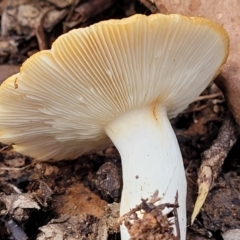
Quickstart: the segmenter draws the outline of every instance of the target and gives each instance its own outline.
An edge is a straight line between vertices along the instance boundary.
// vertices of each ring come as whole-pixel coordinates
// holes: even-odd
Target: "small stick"
[[[150,13],[158,13],[159,11],[154,3],[151,2],[147,0],[140,0],[141,3],[147,8],[152,12]]]
[[[10,147],[11,146],[5,146],[1,148],[0,151],[1,152],[2,152]]]
[[[26,169],[34,165],[35,164],[33,161],[32,163],[26,166],[17,168],[18,167],[0,167],[0,170],[5,171],[21,171]]]
[[[45,9],[44,9],[41,14],[41,16],[35,26],[35,32],[38,43],[39,48],[40,52],[42,50],[44,50],[48,48],[47,46],[46,37],[44,30],[43,25],[44,18],[47,14],[49,12],[54,8],[50,7]]]
[[[211,105],[213,105],[209,103],[209,104],[202,105],[202,106],[190,109],[188,109],[182,112],[183,113],[188,113],[200,111],[210,106]]]
[[[211,94],[197,97],[194,101],[194,102],[199,101],[211,99],[223,96],[222,93],[213,93],[215,94]]]
[[[84,23],[90,19],[94,17],[110,7],[115,4],[115,1],[113,0],[88,0],[90,1],[85,1],[79,6],[75,7],[74,11],[78,16],[76,20],[72,22],[65,22],[64,25],[64,31],[66,31],[70,28],[72,28],[77,26],[80,24]]]
[[[192,215],[191,220],[192,225],[201,208],[204,203],[209,191],[213,185],[214,181],[217,177],[220,171],[224,161],[228,153],[233,145],[236,141],[235,128],[235,123],[233,118],[229,113],[226,118],[221,127],[217,138],[214,141],[211,147],[202,153],[202,163],[198,175],[198,181],[197,179],[198,187],[198,195]]]

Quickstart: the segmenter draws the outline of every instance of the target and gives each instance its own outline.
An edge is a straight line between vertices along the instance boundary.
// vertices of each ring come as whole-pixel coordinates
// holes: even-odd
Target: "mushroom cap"
[[[225,62],[228,54],[229,41],[227,33],[218,25],[206,19],[198,18],[190,18],[180,15],[168,15],[156,14],[151,16],[137,15],[121,20],[111,20],[100,22],[89,27],[73,30],[59,37],[53,44],[51,50],[46,50],[36,53],[23,63],[19,73],[7,79],[0,87],[0,142],[12,144],[17,151],[40,160],[53,159],[51,160],[74,159],[80,155],[101,149],[109,145],[110,141],[104,130],[105,126],[126,111],[152,105],[162,105],[166,110],[169,117],[173,117],[183,110],[201,93],[220,70],[221,65]]]

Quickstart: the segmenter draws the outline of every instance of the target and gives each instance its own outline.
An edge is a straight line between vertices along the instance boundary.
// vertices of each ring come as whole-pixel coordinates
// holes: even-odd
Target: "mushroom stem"
[[[156,190],[160,191],[158,196],[162,198],[161,203],[174,203],[177,190],[178,192],[178,201],[179,205],[178,212],[178,217],[181,239],[186,239],[186,181],[184,168],[182,158],[176,137],[167,116],[166,109],[160,106],[150,106],[130,111],[119,117],[105,127],[106,132],[117,148],[121,156],[122,161],[123,181],[123,187],[120,214],[123,215],[140,203],[141,199],[150,198]],[[125,226],[121,226],[121,240],[130,239]]]

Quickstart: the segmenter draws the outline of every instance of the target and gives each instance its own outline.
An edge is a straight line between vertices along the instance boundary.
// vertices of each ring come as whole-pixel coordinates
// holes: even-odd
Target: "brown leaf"
[[[217,82],[216,82],[223,92],[229,105],[229,107],[235,118],[240,125],[240,68],[239,64],[240,60],[240,46],[239,42],[240,22],[240,1],[232,1],[228,0],[224,1],[214,0],[210,1],[192,0],[178,0],[174,1],[164,0],[152,0],[156,5],[161,13],[178,13],[189,16],[194,16],[205,17],[214,21],[223,26],[227,31],[229,35],[230,39],[230,54],[227,62],[222,69],[221,77],[217,79]]]

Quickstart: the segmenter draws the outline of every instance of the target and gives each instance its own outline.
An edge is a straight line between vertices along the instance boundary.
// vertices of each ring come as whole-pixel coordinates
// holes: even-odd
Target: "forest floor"
[[[86,239],[115,240],[120,239],[118,218],[122,184],[121,169],[121,160],[118,152],[113,145],[108,148],[94,154],[82,156],[72,161],[51,162],[37,163],[33,160],[14,151],[11,147],[1,144],[0,149],[0,239],[8,239],[23,240],[27,235],[30,240],[39,239]],[[138,13],[149,15],[152,4],[148,8],[136,0],[129,1],[97,0],[86,1],[74,0],[70,1],[13,0],[9,1],[0,1],[1,26],[0,49],[0,81],[19,71],[20,64],[37,51],[50,48],[53,41],[60,35],[78,27],[85,27],[106,19],[119,19]],[[201,162],[201,154],[212,145],[228,112],[228,107],[221,92],[213,82],[202,94],[203,98],[198,98],[186,110],[171,121],[179,143],[183,158],[188,185],[187,204],[187,214],[189,223],[198,192],[197,175]],[[232,229],[240,229],[240,140],[239,137],[225,160],[224,164],[202,208],[193,225],[187,224],[187,240],[224,239],[222,234]]]

